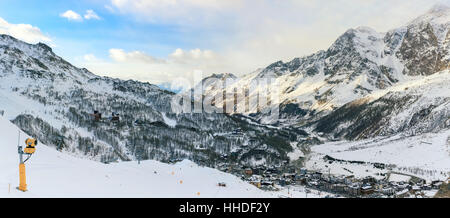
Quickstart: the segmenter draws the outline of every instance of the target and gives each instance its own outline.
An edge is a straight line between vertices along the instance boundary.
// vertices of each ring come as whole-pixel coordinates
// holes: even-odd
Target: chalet
[[[411,188],[410,187],[410,185],[406,183],[402,182],[401,182],[396,186],[397,190],[402,190]]]
[[[368,176],[369,177],[365,177],[362,181],[363,183],[374,184],[377,182],[375,178],[374,177]]]
[[[317,179],[321,179],[322,177],[322,173],[318,172],[314,172],[312,175],[312,178]]]
[[[440,189],[440,186],[444,183],[441,181],[432,181],[431,186],[435,189]]]
[[[399,198],[403,198],[409,196],[409,191],[408,189],[404,189],[400,191],[396,193],[395,192],[395,197]]]
[[[282,186],[288,185],[291,184],[291,180],[282,178],[280,179],[279,179],[278,183]]]
[[[279,170],[275,169],[277,168],[271,167],[266,170],[266,171],[271,174],[278,174],[279,172]]]
[[[372,165],[376,168],[381,169],[385,169],[385,164],[379,163],[375,163]]]
[[[306,168],[301,168],[299,172],[299,174],[304,176],[305,175],[309,172],[308,171]]]
[[[328,175],[323,175],[321,178],[322,180],[327,182],[330,183],[336,183],[336,179],[332,176]]]
[[[432,188],[430,184],[424,184],[423,186],[422,184],[422,189],[425,190],[431,190]]]
[[[413,187],[412,185],[411,192],[413,193],[417,193],[421,191],[421,187],[416,185],[414,185]]]
[[[335,182],[343,184],[343,182],[344,184],[346,180],[345,176],[340,176],[336,178],[335,177]]]
[[[372,186],[368,184],[367,184],[361,187],[361,193],[366,195],[371,194],[374,192],[374,188]]]
[[[284,173],[282,176],[283,178],[288,179],[295,179],[295,174],[293,173]]]
[[[264,173],[265,169],[262,167],[260,166],[251,170],[254,171],[251,173],[261,175]]]
[[[264,186],[274,186],[274,183],[270,181],[265,180],[261,182],[261,185]]]
[[[308,185],[313,186],[318,186],[319,185],[318,181],[310,181],[309,180]]]
[[[347,186],[346,191],[349,195],[355,196],[359,196],[361,194],[361,190],[359,185],[357,184],[353,184],[349,186]]]
[[[380,190],[381,192],[382,193],[386,195],[394,195],[395,193],[395,189],[394,189],[390,187],[386,188],[384,188]]]
[[[333,187],[333,191],[341,193],[344,193],[345,191],[345,187],[347,187],[343,184],[334,184]]]
[[[324,183],[322,183],[322,188],[324,188],[326,190],[332,190],[334,186],[334,184],[326,182]]]
[[[307,178],[303,177],[297,177],[299,178],[295,178],[297,179],[295,180],[297,185],[306,185],[307,181]]]
[[[353,183],[355,179],[354,175],[350,175],[350,176],[345,177],[344,182],[346,184],[352,184]]]

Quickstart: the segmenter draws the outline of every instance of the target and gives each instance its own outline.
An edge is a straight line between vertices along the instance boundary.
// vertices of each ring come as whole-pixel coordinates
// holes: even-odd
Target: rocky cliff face
[[[400,47],[396,55],[401,59],[405,66],[405,70],[403,73],[413,76],[422,75],[429,75],[443,70],[448,69],[450,63],[448,46],[450,22],[450,9],[446,7],[442,6],[440,7],[435,7],[426,14],[412,21],[407,27]]]

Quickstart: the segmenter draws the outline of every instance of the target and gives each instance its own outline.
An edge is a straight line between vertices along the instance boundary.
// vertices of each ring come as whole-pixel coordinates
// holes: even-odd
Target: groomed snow
[[[291,190],[288,195],[287,190],[282,190],[278,192],[269,192],[263,191],[230,174],[224,173],[214,169],[199,166],[192,162],[187,160],[171,165],[155,161],[142,161],[140,165],[136,162],[124,162],[109,164],[104,164],[89,160],[80,159],[54,150],[42,144],[38,144],[36,154],[26,163],[27,181],[29,191],[24,193],[16,190],[19,181],[18,166],[17,142],[23,143],[28,136],[22,132],[19,140],[17,127],[0,116],[0,197],[22,198],[45,197],[148,197],[181,198],[226,198],[230,197],[249,198],[277,198],[281,196],[294,197],[306,197],[302,189],[298,188]],[[225,182],[228,187],[219,187],[218,182]],[[318,194],[310,193],[307,197],[320,197]]]
[[[394,182],[408,182],[411,178],[412,177],[408,176],[397,174],[391,174],[389,178],[389,181]]]
[[[177,123],[177,121],[172,119],[168,118],[165,113],[162,113],[162,116],[165,123],[169,126],[173,128],[176,127]]]
[[[406,137],[399,135],[391,137],[380,137],[373,139],[353,142],[349,141],[332,142],[312,147],[312,152],[306,165],[312,168],[326,172],[331,168],[332,173],[336,174],[351,175],[348,170],[352,171],[356,177],[372,176],[377,177],[376,173],[387,173],[387,171],[374,168],[371,164],[364,165],[360,164],[340,163],[336,162],[329,164],[322,159],[325,154],[337,159],[351,161],[361,161],[373,163],[381,163],[395,165],[394,171],[416,176],[430,181],[438,179],[443,180],[447,179],[450,175],[450,146],[449,142],[450,138],[450,130],[445,130],[438,133],[429,133],[418,136]]]

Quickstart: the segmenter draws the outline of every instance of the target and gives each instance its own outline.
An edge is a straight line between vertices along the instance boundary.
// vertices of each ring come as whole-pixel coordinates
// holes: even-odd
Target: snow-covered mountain
[[[277,129],[270,129],[263,126],[253,126],[238,117],[224,114],[192,113],[173,114],[171,108],[171,99],[176,94],[161,89],[155,85],[130,80],[126,81],[95,75],[85,69],[79,69],[56,55],[51,48],[43,44],[28,44],[7,35],[0,35],[0,111],[22,129],[50,146],[75,154],[104,162],[119,160],[153,159],[167,162],[172,160],[188,158],[199,163],[211,166],[218,162],[245,164],[255,159],[263,159],[262,163],[279,164],[287,159],[286,153],[292,149],[289,145],[290,138]],[[96,110],[103,114],[103,118],[97,122],[92,115]],[[120,122],[111,122],[112,112],[120,114]],[[236,131],[244,129],[248,131]]]
[[[243,90],[249,92],[248,96],[256,96],[262,88],[258,86],[245,90],[246,87],[251,87],[253,82],[261,78],[274,78],[270,88],[279,90],[279,100],[271,103],[280,105],[280,119],[276,120],[278,125],[303,127],[321,133],[330,133],[330,138],[343,138],[353,139],[368,137],[400,131],[421,132],[433,131],[449,127],[449,94],[450,36],[450,7],[439,5],[434,7],[425,14],[403,26],[381,34],[368,27],[360,27],[348,30],[336,40],[328,50],[318,52],[308,56],[294,59],[286,63],[279,61],[249,74],[236,78],[225,87],[218,89],[212,84],[206,84],[204,88],[206,96],[214,96],[226,90]],[[265,120],[265,116],[259,113],[255,107],[245,112],[260,122],[272,122],[275,120]],[[225,104],[234,104],[235,100],[232,95],[225,98]],[[215,103],[221,105],[223,101]]]

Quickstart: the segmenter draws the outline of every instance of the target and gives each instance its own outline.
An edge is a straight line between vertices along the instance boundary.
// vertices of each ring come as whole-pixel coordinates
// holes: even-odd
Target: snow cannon
[[[28,138],[27,140],[26,138],[25,145],[26,143],[26,148],[24,149],[24,153],[27,154],[34,154],[36,149],[35,146],[37,146],[38,142],[36,139]]]
[[[37,139],[29,138],[25,140],[26,147],[22,151],[22,146],[18,145],[19,161],[20,161],[19,168],[19,187],[16,188],[19,190],[25,192],[27,191],[26,177],[25,162],[29,160],[30,157],[34,154],[36,150],[35,145],[36,147],[38,143]],[[24,154],[28,156],[24,161],[23,157]],[[20,131],[19,133],[19,139],[20,137]]]

